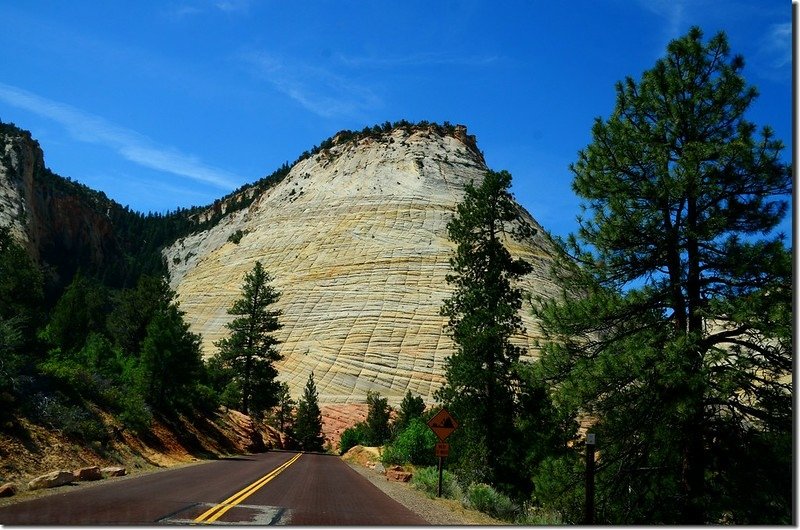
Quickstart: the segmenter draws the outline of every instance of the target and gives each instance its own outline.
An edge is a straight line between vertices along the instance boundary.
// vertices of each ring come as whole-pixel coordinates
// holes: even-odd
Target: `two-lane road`
[[[188,524],[231,524],[370,525],[426,525],[424,520],[384,494],[337,457],[326,455],[283,452],[270,453],[227,459],[115,481],[69,491],[69,486],[63,487],[64,492],[18,503],[0,508],[0,524]]]

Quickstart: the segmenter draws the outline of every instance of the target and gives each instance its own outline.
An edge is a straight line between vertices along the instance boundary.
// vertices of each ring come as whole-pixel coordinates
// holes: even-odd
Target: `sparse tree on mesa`
[[[241,391],[241,406],[244,413],[258,412],[277,404],[278,383],[274,380],[278,373],[273,364],[282,359],[276,347],[279,343],[273,333],[283,327],[278,321],[281,311],[269,308],[278,301],[280,295],[269,283],[273,280],[258,260],[252,271],[246,274],[242,288],[242,297],[235,301],[228,313],[237,317],[225,326],[230,330],[230,336],[215,343],[219,350],[217,354],[222,365],[232,370]]]

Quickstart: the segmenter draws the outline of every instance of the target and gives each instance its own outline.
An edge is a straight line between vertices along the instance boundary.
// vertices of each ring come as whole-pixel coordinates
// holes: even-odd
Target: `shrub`
[[[143,396],[136,392],[131,391],[124,394],[116,405],[119,409],[118,418],[123,424],[126,427],[137,433],[142,433],[148,430],[152,421],[152,413]]]
[[[356,445],[366,445],[368,438],[368,431],[366,423],[360,422],[354,426],[346,429],[343,431],[340,439],[340,454],[343,454]]]
[[[80,439],[86,442],[99,441],[104,441],[108,440],[108,434],[104,425],[98,418],[83,406],[73,403],[60,392],[52,394],[39,393],[32,398],[31,403],[33,407],[34,417],[48,427],[62,432],[71,437]]]
[[[228,241],[238,245],[245,234],[245,232],[240,229],[239,229],[234,232],[228,237]]]
[[[416,465],[433,465],[436,461],[434,450],[437,439],[434,434],[421,418],[412,418],[405,429],[399,432],[397,436],[384,450],[380,460],[385,464],[401,464],[410,463]]]
[[[472,483],[467,489],[465,500],[467,505],[479,511],[501,520],[509,521],[513,521],[520,510],[509,498],[493,489],[490,485],[479,483]]]
[[[411,483],[413,487],[422,491],[432,498],[437,496],[438,490],[438,469],[434,466],[417,469],[413,474]],[[462,493],[454,474],[446,470],[443,470],[442,485],[442,497],[458,500],[462,497]]]

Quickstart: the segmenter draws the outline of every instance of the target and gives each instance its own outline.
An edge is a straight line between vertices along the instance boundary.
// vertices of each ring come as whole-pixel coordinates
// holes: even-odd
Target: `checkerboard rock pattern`
[[[274,278],[273,285],[283,294],[277,306],[282,312],[280,379],[288,383],[293,397],[299,397],[309,374],[313,371],[321,404],[364,403],[367,390],[377,391],[396,406],[408,390],[430,403],[443,381],[445,359],[456,350],[444,327],[447,320],[438,314],[443,302],[453,292],[445,280],[454,246],[448,239],[446,227],[468,181],[480,182],[487,168],[473,141],[460,126],[455,134],[440,134],[432,128],[395,129],[378,137],[338,143],[295,164],[282,182],[255,198],[248,208],[231,213],[213,228],[179,240],[164,252],[170,271],[171,282],[193,332],[202,334],[204,355],[215,353],[214,342],[226,335],[227,310],[239,295],[244,276],[259,259]],[[534,238],[521,242],[509,236],[505,241],[513,254],[531,261],[535,270],[522,281],[522,287],[535,295],[551,296],[557,289],[547,278],[553,255],[553,244],[539,224],[521,207],[524,221],[539,230]],[[525,307],[522,314],[527,333],[516,338],[533,357],[537,326]],[[237,244],[228,239],[239,229],[244,234]]]

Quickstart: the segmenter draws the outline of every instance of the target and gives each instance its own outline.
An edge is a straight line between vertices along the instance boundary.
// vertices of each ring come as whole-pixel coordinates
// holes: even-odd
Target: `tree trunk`
[[[705,448],[704,443],[705,417],[704,404],[704,383],[694,379],[703,371],[703,353],[695,346],[686,354],[692,356],[687,364],[688,368],[686,375],[689,379],[689,397],[692,414],[685,427],[682,478],[682,484],[685,495],[683,522],[687,524],[705,524],[704,495]],[[694,188],[689,188],[687,204],[687,281],[686,279],[688,333],[690,341],[697,340],[703,336],[703,319],[701,315],[702,300],[700,282],[700,254],[696,231],[698,215]]]

